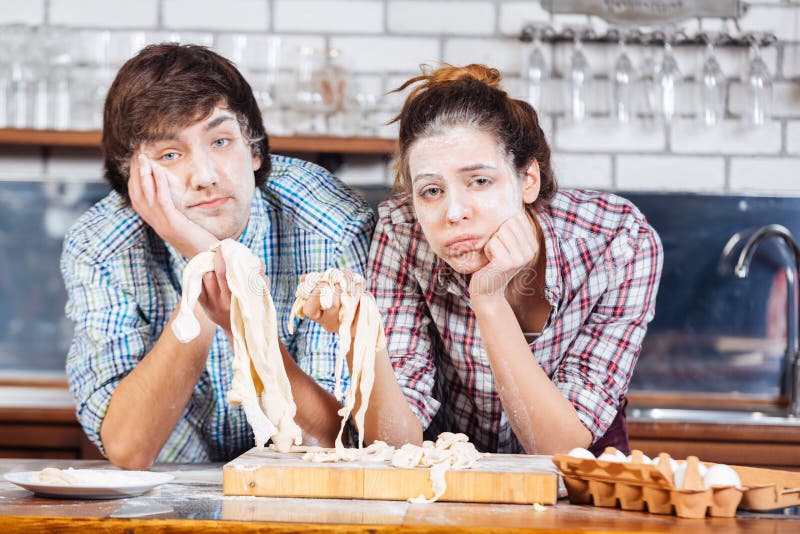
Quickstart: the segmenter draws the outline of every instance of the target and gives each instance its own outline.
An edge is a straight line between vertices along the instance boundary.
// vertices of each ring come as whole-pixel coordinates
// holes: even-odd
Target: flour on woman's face
[[[523,180],[518,177],[503,151],[491,134],[464,127],[455,127],[441,134],[416,140],[409,153],[409,164],[414,209],[424,234],[433,251],[459,273],[471,274],[488,264],[483,248],[503,222],[523,209]],[[528,197],[525,202],[533,202]]]

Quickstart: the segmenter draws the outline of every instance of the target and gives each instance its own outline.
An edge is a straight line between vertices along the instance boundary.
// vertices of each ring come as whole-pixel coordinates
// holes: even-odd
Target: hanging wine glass
[[[591,72],[588,60],[583,50],[582,39],[582,32],[577,29],[574,32],[574,44],[570,58],[568,76],[570,100],[569,107],[571,119],[576,122],[584,121],[586,114],[586,106],[588,83],[591,77]]]
[[[710,34],[704,34],[700,37],[706,41],[705,57],[701,71],[701,116],[703,124],[707,126],[714,126],[724,118],[726,79],[715,53],[715,40]]]
[[[758,43],[758,38],[754,35],[750,35],[750,41],[749,60],[746,72],[746,98],[745,119],[747,123],[753,126],[759,126],[764,125],[771,115],[773,88],[772,78],[768,68],[762,57]]]
[[[616,59],[611,77],[612,85],[612,113],[614,118],[621,123],[628,123],[632,112],[634,91],[632,85],[636,76],[636,70],[627,52],[624,35],[621,30],[619,33],[619,45]]]
[[[673,52],[671,40],[675,37],[675,33],[671,35],[664,35],[664,47],[660,61],[656,67],[656,79],[659,97],[658,102],[658,111],[663,120],[667,123],[671,122],[676,112],[676,90],[681,78],[681,72]]]
[[[534,108],[538,112],[542,112],[544,106],[543,95],[544,87],[546,82],[549,77],[549,70],[542,41],[543,36],[546,31],[545,27],[532,25],[533,39],[533,43],[529,52],[526,58],[523,75],[526,87],[526,94],[527,100]]]

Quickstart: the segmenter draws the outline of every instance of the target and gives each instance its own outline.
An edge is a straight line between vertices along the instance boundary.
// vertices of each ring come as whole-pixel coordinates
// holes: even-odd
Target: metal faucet
[[[744,244],[740,252],[733,271],[736,277],[744,279],[748,274],[750,264],[758,246],[762,241],[770,237],[780,238],[788,246],[793,258],[793,265],[787,265],[786,269],[787,285],[787,323],[786,370],[788,381],[788,392],[790,396],[789,416],[800,416],[800,348],[798,344],[798,305],[797,301],[798,273],[800,266],[800,248],[790,231],[786,227],[776,224],[771,224],[759,228],[752,233]],[[742,234],[736,233],[725,247],[725,254],[729,254],[737,243],[742,239]]]

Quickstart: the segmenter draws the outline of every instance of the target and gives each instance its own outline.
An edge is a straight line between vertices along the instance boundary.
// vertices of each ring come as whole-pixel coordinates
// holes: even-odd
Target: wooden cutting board
[[[403,500],[423,494],[430,499],[433,495],[428,468],[403,469],[394,467],[387,463],[349,462],[318,464],[301,460],[303,453],[282,453],[254,448],[223,466],[223,491],[224,495],[283,497],[300,497],[389,500]],[[446,475],[447,489],[440,501],[529,504],[536,502],[543,504],[554,504],[557,498],[557,471],[550,456],[488,454],[470,469],[448,471]]]

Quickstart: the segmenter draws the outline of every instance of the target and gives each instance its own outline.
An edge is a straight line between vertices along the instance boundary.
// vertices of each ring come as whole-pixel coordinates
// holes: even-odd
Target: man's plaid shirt
[[[552,310],[541,335],[530,344],[531,352],[559,390],[573,403],[579,417],[597,441],[610,425],[625,394],[649,321],[653,319],[663,253],[659,237],[636,207],[619,196],[591,191],[567,190],[558,193],[550,205],[533,210],[543,231],[547,258],[544,289]],[[500,402],[474,313],[470,308],[467,278],[445,267],[427,244],[408,197],[401,195],[384,202],[379,209],[379,219],[371,247],[367,283],[383,314],[391,363],[410,406],[431,436],[443,431],[465,432],[481,451],[512,453],[523,452]]]
[[[90,439],[100,447],[99,431],[115,386],[148,354],[164,329],[181,296],[181,277],[188,260],[164,243],[114,191],[84,214],[66,235],[61,261],[62,272],[69,297],[65,311],[76,327],[66,366],[70,388],[76,401],[77,416]],[[279,337],[303,370],[329,391],[333,390],[337,338],[312,321],[302,321],[294,335],[288,334],[287,321],[300,275],[333,267],[348,268],[363,274],[374,220],[371,210],[353,192],[319,166],[300,160],[272,155],[272,171],[266,184],[254,193],[248,225],[239,240],[265,262],[278,317]],[[226,398],[232,376],[232,349],[222,329],[218,329],[205,367],[185,409],[156,460],[163,462],[223,461],[231,459],[253,446],[253,434],[241,407],[228,405]],[[180,361],[175,361],[175,372],[180,372]]]

